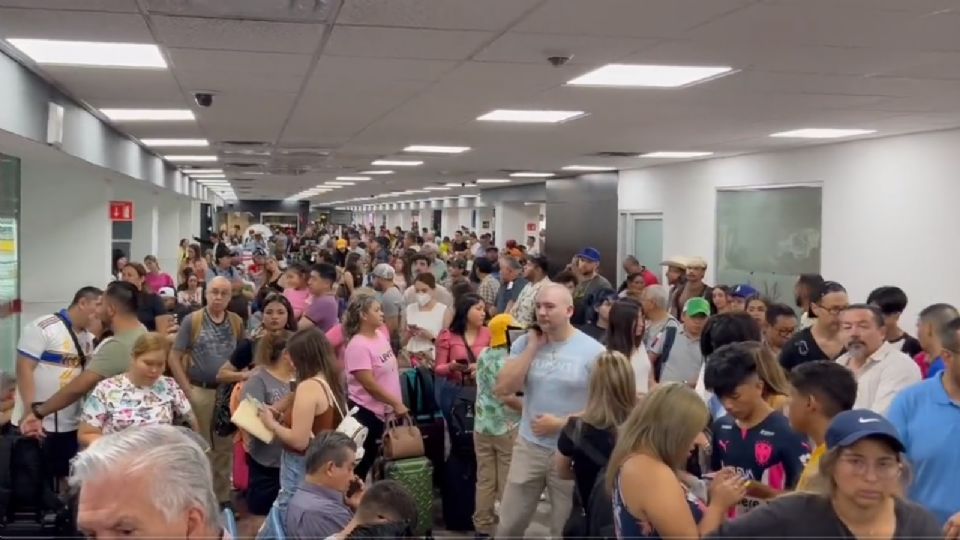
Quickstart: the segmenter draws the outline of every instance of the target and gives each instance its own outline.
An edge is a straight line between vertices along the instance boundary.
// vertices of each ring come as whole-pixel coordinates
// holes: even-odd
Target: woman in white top
[[[644,318],[640,304],[631,298],[622,298],[614,302],[610,309],[608,320],[608,329],[606,337],[607,350],[619,352],[629,359],[634,372],[636,385],[638,394],[646,394],[651,390],[654,384],[654,379],[650,376],[651,370],[651,364],[646,350],[642,340],[645,328]]]
[[[416,276],[413,285],[415,293],[416,303],[407,306],[405,313],[405,328],[401,335],[401,345],[408,355],[420,365],[433,366],[435,357],[435,341],[440,332],[444,327],[445,316],[447,308],[444,304],[437,302],[435,296],[436,280],[432,273],[426,273]]]

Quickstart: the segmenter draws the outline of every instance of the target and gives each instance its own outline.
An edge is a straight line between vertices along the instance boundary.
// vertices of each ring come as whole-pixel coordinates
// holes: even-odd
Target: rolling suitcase
[[[380,458],[374,468],[374,478],[394,480],[404,485],[415,499],[418,511],[418,517],[415,531],[418,536],[429,535],[433,528],[433,467],[429,459],[425,457],[418,457],[398,460],[387,460]]]
[[[446,462],[441,493],[442,497],[442,512],[445,530],[459,532],[474,531],[473,516],[475,509],[475,502],[477,475],[476,457],[472,454],[456,453],[452,452]]]

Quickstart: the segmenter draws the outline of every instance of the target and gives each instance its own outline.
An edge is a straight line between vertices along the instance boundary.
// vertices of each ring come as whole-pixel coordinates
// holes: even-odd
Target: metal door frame
[[[617,266],[617,283],[622,282],[625,278],[622,266],[622,262],[632,248],[633,232],[632,222],[634,219],[651,221],[656,220],[663,222],[663,212],[655,212],[644,210],[621,209],[619,212],[618,233],[618,257],[616,262]],[[652,268],[650,270],[663,280],[662,269],[656,270]],[[661,252],[664,244],[663,239],[661,236]]]

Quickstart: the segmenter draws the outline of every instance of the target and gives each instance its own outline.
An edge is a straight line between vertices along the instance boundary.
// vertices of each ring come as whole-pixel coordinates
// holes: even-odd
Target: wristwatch
[[[34,416],[38,419],[42,419],[44,415],[40,414],[40,408],[43,404],[43,402],[35,402],[30,405],[30,409]]]

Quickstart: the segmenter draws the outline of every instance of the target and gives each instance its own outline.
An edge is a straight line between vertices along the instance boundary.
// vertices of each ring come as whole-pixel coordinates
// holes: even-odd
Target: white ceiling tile
[[[312,56],[308,54],[295,54],[194,49],[174,48],[167,49],[174,70],[180,70],[229,72],[273,74],[297,74],[301,75],[306,72]]]
[[[85,0],[81,1],[75,0],[0,0],[0,7],[14,7],[34,9],[76,10],[91,11],[120,12],[135,13],[139,11],[135,0]]]
[[[0,36],[7,38],[17,37],[26,38],[128,42],[139,43],[154,43],[153,38],[142,16],[138,14],[108,13],[77,11],[56,11],[3,8],[0,12]]]
[[[312,53],[319,44],[323,29],[323,25],[239,20],[160,16],[150,16],[162,44],[180,48],[213,49],[248,51],[302,53]]]
[[[313,22],[324,22],[329,16],[334,2],[322,0],[192,0],[145,0],[147,9],[152,13],[159,13],[167,15],[256,20],[265,21]]]
[[[818,11],[830,10],[839,6],[845,9],[853,9],[866,12],[879,10],[887,11],[912,12],[916,13],[927,14],[944,10],[956,10],[960,8],[955,0],[826,0],[802,0],[805,8]],[[786,6],[797,3],[797,0],[759,0],[762,4]]]
[[[602,36],[651,37],[670,37],[750,4],[752,0],[589,0],[548,0],[545,4],[535,10],[513,29],[526,32],[572,34],[582,34]]]
[[[444,0],[440,2],[433,0],[352,0],[343,3],[337,23],[366,25],[463,30],[471,29],[492,31],[504,29],[513,21],[537,3],[538,0]]]
[[[337,57],[332,56],[322,56],[306,89],[306,93],[353,92],[381,87],[403,87],[409,89],[425,88],[456,66],[456,62],[438,60],[390,59]]]
[[[493,37],[492,33],[477,31],[426,30],[419,29],[367,27],[337,25],[324,50],[324,54],[359,57],[458,60],[466,59],[487,41]]]
[[[303,83],[304,75],[260,73],[255,72],[245,73],[230,71],[177,70],[177,78],[187,91],[205,91],[220,94],[235,92],[239,89],[243,92],[264,92],[295,93],[299,91]]]
[[[256,94],[238,94],[234,93],[217,96],[212,107],[208,108],[196,109],[198,120],[203,130],[216,140],[254,140],[273,141],[278,137],[281,126],[288,116],[295,98],[295,94],[262,93]]]
[[[548,64],[547,58],[553,56],[572,56],[568,64],[601,64],[615,62],[632,53],[652,47],[661,41],[656,39],[620,38],[578,35],[544,34],[509,32],[496,40],[476,55],[475,60],[490,62],[539,63]]]
[[[684,34],[683,37],[712,44],[743,43],[774,45],[825,45],[845,47],[870,47],[906,50],[960,50],[960,12],[946,12],[936,15],[927,15],[918,13],[876,10],[866,13],[861,9],[851,8],[840,2],[834,3],[832,9],[810,9],[802,1],[776,5],[758,4],[712,21]]]
[[[133,70],[63,67],[51,66],[44,69],[54,80],[80,99],[104,107],[117,107],[112,103],[136,101],[142,105],[157,106],[166,105],[183,107],[181,92],[176,81],[168,70]]]

